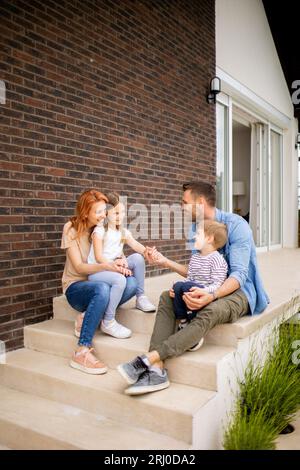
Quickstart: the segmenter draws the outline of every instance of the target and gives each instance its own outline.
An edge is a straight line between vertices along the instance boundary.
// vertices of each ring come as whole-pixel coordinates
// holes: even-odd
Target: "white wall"
[[[216,59],[217,71],[222,79],[222,90],[238,102],[257,114],[280,127],[284,132],[283,143],[283,247],[298,247],[298,224],[297,191],[298,176],[297,163],[297,152],[295,148],[295,143],[297,131],[297,122],[293,116],[294,112],[290,95],[274,43],[263,5],[262,0],[216,0]]]
[[[293,115],[293,109],[288,88],[284,76],[270,29],[263,5],[262,0],[216,0],[216,64],[222,69],[262,98],[267,101],[283,113],[290,117]]]

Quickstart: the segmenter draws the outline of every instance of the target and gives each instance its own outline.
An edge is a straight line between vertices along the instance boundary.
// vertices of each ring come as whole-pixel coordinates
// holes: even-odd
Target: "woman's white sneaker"
[[[101,322],[101,331],[107,334],[116,338],[121,339],[129,338],[132,334],[131,330],[127,328],[120,324],[119,324],[115,319],[108,322],[105,321],[105,320]]]
[[[142,295],[136,298],[136,308],[141,310],[145,312],[155,312],[156,310],[156,309],[155,305],[152,304],[146,295]]]

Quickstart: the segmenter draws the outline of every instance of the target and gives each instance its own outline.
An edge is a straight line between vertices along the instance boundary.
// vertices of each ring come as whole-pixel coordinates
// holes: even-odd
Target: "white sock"
[[[163,376],[164,375],[163,371],[160,367],[152,365],[149,369],[154,371],[155,372],[160,376]]]
[[[141,356],[141,358],[145,365],[149,368],[151,367],[151,364],[147,356],[146,355],[142,355],[144,356]]]

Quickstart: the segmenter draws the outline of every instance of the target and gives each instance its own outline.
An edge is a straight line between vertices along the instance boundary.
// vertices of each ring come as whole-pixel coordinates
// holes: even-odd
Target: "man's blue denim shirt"
[[[248,223],[240,216],[236,214],[226,212],[216,209],[215,220],[222,223],[227,224],[228,240],[225,246],[218,251],[225,257],[229,267],[229,277],[235,278],[239,283],[242,290],[248,298],[251,314],[258,314],[264,311],[270,301],[268,295],[264,289],[261,277],[258,270],[255,244],[253,238],[252,231]],[[194,248],[194,243],[196,224],[193,222],[189,236],[190,248],[193,254],[198,251]]]

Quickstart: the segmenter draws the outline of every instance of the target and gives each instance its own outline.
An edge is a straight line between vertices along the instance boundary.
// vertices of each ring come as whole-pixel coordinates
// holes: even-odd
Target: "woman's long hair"
[[[76,207],[75,216],[71,217],[70,220],[77,233],[77,237],[75,238],[80,238],[87,229],[88,223],[88,216],[91,209],[94,203],[100,202],[102,201],[106,203],[108,202],[107,197],[101,192],[97,190],[93,189],[88,189],[81,194],[77,202]],[[94,227],[91,227],[90,231],[91,233]]]

